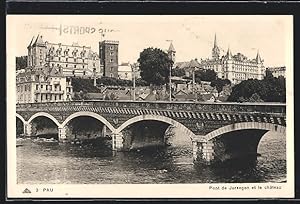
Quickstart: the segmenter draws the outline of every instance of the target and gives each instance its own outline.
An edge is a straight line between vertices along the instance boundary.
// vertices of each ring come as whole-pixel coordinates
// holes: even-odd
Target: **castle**
[[[224,79],[228,79],[234,84],[240,83],[241,81],[249,79],[263,79],[265,72],[265,68],[263,64],[263,61],[260,56],[259,51],[254,59],[249,59],[244,55],[240,53],[233,55],[229,47],[225,55],[221,56],[220,48],[217,43],[217,38],[215,33],[214,40],[214,44],[212,50],[212,58],[202,59],[198,62],[196,59],[197,66],[195,67],[198,69],[210,69],[214,70],[219,78]],[[186,66],[191,63],[183,62],[177,62],[174,67],[189,70],[187,69],[191,68]]]

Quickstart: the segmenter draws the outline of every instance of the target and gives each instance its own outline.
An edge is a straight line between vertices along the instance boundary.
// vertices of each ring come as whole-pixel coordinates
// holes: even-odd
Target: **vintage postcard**
[[[7,145],[7,198],[245,198],[293,198],[294,193],[293,44],[293,16],[288,15],[126,15],[7,15]]]

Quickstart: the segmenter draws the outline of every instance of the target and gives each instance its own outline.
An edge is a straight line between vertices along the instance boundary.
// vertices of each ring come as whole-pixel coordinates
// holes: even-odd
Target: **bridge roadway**
[[[184,135],[190,137],[193,144],[193,152],[194,160],[211,164],[215,161],[221,161],[241,155],[255,154],[259,141],[264,134],[269,131],[275,131],[285,134],[286,118],[286,104],[278,103],[226,103],[204,102],[168,102],[122,101],[70,101],[66,102],[30,103],[16,105],[16,115],[24,124],[24,133],[31,136],[31,129],[32,121],[39,116],[43,116],[52,120],[57,126],[60,140],[66,140],[66,129],[70,121],[74,118],[82,116],[87,116],[95,118],[103,123],[105,127],[109,128],[113,136],[113,150],[122,150],[126,139],[122,132],[128,126],[141,121],[159,121],[180,128],[184,133]]]

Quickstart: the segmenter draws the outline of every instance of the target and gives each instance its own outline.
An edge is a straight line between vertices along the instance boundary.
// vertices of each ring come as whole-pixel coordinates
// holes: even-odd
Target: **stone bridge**
[[[168,102],[114,101],[71,101],[67,102],[54,102],[42,103],[16,104],[16,117],[20,119],[24,125],[24,133],[31,136],[32,128],[32,121],[39,116],[47,117],[57,125],[59,140],[62,141],[66,139],[66,131],[67,125],[72,119],[83,116],[91,117],[100,121],[104,126],[110,130],[112,137],[112,146],[113,150],[124,150],[124,145],[126,142],[126,137],[121,133],[125,128],[141,121],[158,121],[179,128],[183,132],[183,136],[190,137],[193,147],[193,160],[210,164],[218,161],[222,161],[241,156],[256,155],[258,144],[263,135],[269,131],[275,131],[285,134],[286,118],[286,105],[278,103],[222,103]]]

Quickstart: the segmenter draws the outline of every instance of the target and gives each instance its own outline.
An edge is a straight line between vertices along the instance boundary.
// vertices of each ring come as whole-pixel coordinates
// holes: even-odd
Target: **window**
[[[110,62],[113,62],[113,59],[110,59]]]
[[[41,85],[41,89],[43,89],[43,85]]]
[[[76,62],[76,58],[74,58],[74,62]]]
[[[86,68],[84,66],[83,64],[83,68]]]
[[[61,61],[61,57],[60,58],[59,56],[58,61]]]
[[[83,75],[86,75],[86,73],[87,72],[83,71]]]
[[[83,62],[84,64],[84,60],[83,58]]]
[[[66,64],[66,67],[68,67],[68,64]]]
[[[113,56],[114,52],[110,52],[110,56]]]
[[[95,63],[93,63],[94,68],[95,67]]]
[[[74,65],[74,68],[76,68],[76,65]]]
[[[68,62],[68,58],[66,58],[66,62]]]
[[[113,74],[111,72],[110,77],[113,77]]]
[[[113,46],[110,46],[110,50],[113,50],[114,49]]]

